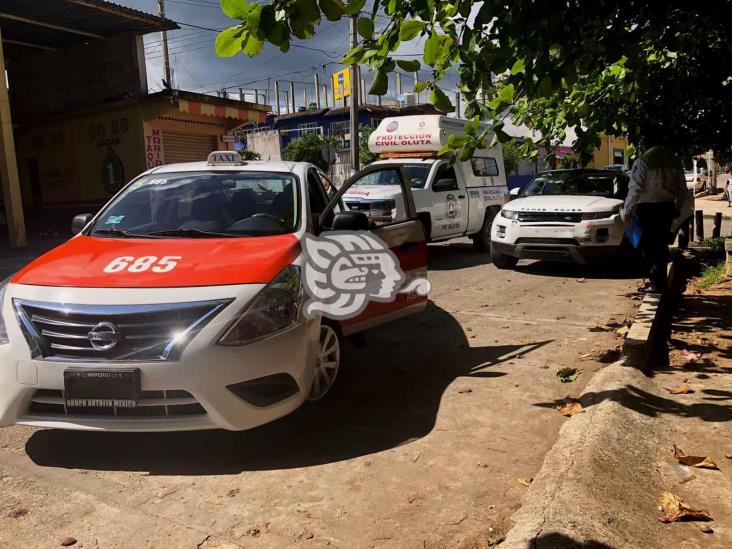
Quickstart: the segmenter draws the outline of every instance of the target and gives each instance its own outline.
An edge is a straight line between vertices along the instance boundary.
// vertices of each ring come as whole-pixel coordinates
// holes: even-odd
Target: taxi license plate
[[[90,408],[109,407],[129,408],[137,406],[141,391],[140,374],[140,369],[89,369],[73,368],[64,370],[64,394],[66,406]]]

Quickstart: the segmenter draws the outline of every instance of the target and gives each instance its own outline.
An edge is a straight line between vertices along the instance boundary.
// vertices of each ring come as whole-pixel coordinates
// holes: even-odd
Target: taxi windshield
[[[173,237],[189,237],[193,238],[263,236],[290,233],[296,229],[298,220],[299,187],[295,177],[288,173],[243,171],[239,172],[184,172],[149,174],[134,181],[104,210],[90,230],[90,235],[115,238],[134,237],[158,238]]]
[[[522,192],[520,196],[551,195],[568,195],[599,196],[609,198],[623,198],[627,194],[628,180],[626,176],[618,173],[576,172],[569,171],[567,172],[549,172],[537,175]]]

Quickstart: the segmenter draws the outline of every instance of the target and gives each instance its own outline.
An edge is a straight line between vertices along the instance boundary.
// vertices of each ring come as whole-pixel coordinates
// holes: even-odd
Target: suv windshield
[[[95,236],[119,237],[229,237],[273,235],[294,232],[298,219],[299,187],[295,177],[288,173],[246,171],[242,172],[189,172],[150,174],[135,180],[105,209],[91,228],[89,233]]]
[[[628,192],[628,177],[619,173],[581,172],[566,171],[568,172],[548,172],[537,175],[526,187],[520,196],[551,195],[571,195],[598,196],[622,199]]]

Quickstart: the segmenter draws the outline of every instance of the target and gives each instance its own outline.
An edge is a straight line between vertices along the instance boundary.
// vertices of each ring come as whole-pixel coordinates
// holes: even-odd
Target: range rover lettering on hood
[[[297,258],[301,252],[300,243],[293,234],[272,236],[217,239],[120,239],[79,236],[36,259],[13,277],[12,282],[29,285],[103,288],[136,288],[205,286],[256,283],[268,283],[283,269]]]

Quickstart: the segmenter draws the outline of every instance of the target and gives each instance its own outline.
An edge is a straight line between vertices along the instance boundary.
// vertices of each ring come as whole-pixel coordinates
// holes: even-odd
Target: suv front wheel
[[[491,250],[491,260],[495,267],[499,269],[511,269],[515,268],[518,262],[518,259],[512,256],[507,255],[495,252],[492,248]]]

